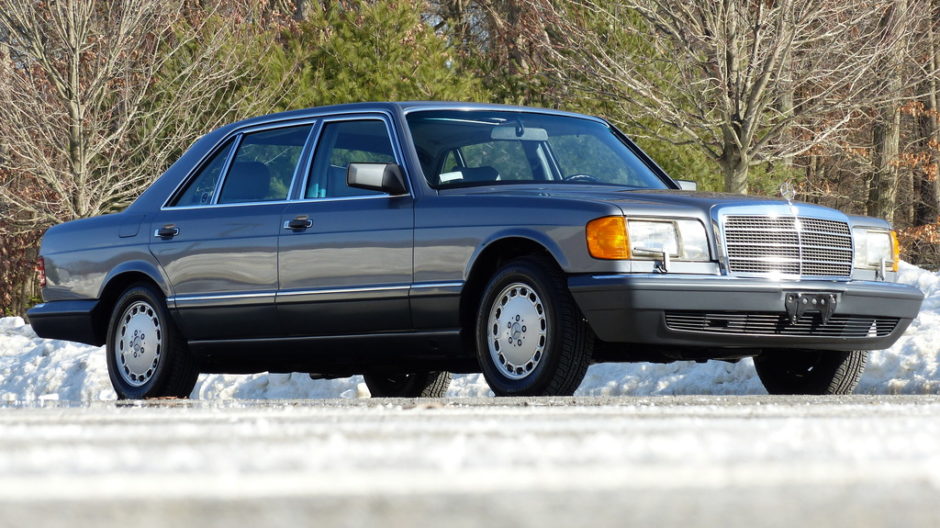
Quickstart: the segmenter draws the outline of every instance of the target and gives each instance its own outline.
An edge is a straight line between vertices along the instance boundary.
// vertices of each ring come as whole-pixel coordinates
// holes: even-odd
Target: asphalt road
[[[594,526],[940,526],[940,397],[859,396],[827,398],[735,397],[683,397],[558,399],[227,401],[205,402],[171,401],[142,404],[0,406],[0,526],[232,527],[309,525],[324,526],[567,527]]]

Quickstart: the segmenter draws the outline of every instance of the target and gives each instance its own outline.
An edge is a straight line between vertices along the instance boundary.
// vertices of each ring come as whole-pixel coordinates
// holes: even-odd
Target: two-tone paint
[[[42,251],[48,283],[43,292],[44,303],[30,310],[29,317],[39,335],[102,345],[113,302],[128,284],[145,280],[158,286],[191,348],[202,357],[204,370],[230,371],[281,370],[339,373],[359,372],[364,361],[406,367],[417,361],[428,367],[470,372],[478,368],[465,338],[483,285],[498,262],[518,254],[535,252],[550,256],[569,277],[569,288],[599,339],[612,345],[598,356],[607,359],[632,359],[631,350],[671,350],[672,358],[720,348],[787,348],[874,349],[892,344],[917,314],[921,292],[860,269],[849,281],[790,281],[730,276],[721,244],[720,215],[731,208],[786,208],[806,215],[840,219],[854,226],[887,227],[885,222],[811,205],[759,198],[684,191],[637,148],[629,144],[670,189],[659,191],[628,191],[590,183],[565,185],[519,184],[433,190],[424,178],[404,116],[409,112],[432,109],[476,109],[549,113],[587,119],[597,118],[555,111],[495,105],[424,103],[378,103],[343,105],[275,114],[227,125],[202,137],[124,212],[66,223],[51,228],[42,239]],[[286,201],[166,207],[169,200],[216,151],[245,132],[298,125],[312,125]],[[802,291],[838,291],[841,310],[899,317],[902,322],[890,336],[843,339],[791,336],[756,337],[700,334],[665,330],[661,316],[668,308],[779,310],[783,294],[797,287]],[[395,160],[405,171],[407,194],[306,199],[302,198],[319,135],[326,123],[352,119],[381,120],[391,136]],[[600,260],[588,254],[584,226],[592,219],[609,216],[691,218],[708,227],[711,262],[674,262],[666,274],[651,260]],[[307,220],[299,229],[288,226],[293,218]],[[159,236],[164,227],[173,225],[173,236]]]

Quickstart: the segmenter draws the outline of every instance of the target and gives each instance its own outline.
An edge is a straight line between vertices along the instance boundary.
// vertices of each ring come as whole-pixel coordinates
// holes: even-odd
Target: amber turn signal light
[[[586,227],[586,235],[589,252],[592,257],[600,259],[630,259],[629,242],[625,220],[623,216],[609,216],[591,220]]]
[[[890,234],[892,251],[892,262],[891,271],[897,272],[899,268],[900,256],[900,247],[896,232],[897,231],[891,230]]]

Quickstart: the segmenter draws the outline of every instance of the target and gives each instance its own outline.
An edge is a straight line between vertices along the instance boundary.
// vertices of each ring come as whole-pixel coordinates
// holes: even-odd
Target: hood
[[[657,190],[651,189],[633,189],[601,185],[579,184],[504,184],[498,185],[467,187],[444,190],[442,194],[491,195],[496,196],[539,197],[597,202],[615,205],[621,209],[625,215],[643,215],[647,214],[664,215],[675,214],[681,216],[710,216],[716,208],[734,207],[738,208],[761,207],[790,210],[791,204],[784,199],[736,194],[689,191],[670,189]],[[791,202],[801,213],[812,209],[828,217],[836,216],[846,220],[845,215],[836,210],[802,202]]]

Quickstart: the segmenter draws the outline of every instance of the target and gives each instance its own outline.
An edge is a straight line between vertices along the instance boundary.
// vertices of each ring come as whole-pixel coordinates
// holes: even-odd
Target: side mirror
[[[687,180],[675,180],[679,185],[681,190],[688,190],[693,191],[697,190],[697,184],[695,181]]]
[[[400,166],[394,163],[349,163],[347,170],[346,180],[348,186],[387,193],[391,195],[407,194],[407,190],[405,186],[403,172]]]

